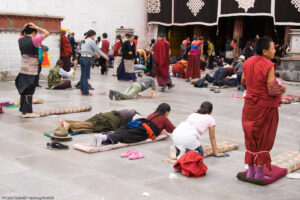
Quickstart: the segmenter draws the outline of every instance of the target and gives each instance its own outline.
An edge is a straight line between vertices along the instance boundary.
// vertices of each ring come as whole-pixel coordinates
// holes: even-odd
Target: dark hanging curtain
[[[168,0],[152,1],[147,0],[148,21],[148,23],[155,23],[168,25],[172,23],[172,0]],[[152,2],[160,2],[159,13],[157,13],[157,4]],[[154,9],[150,9],[152,13],[149,13],[149,4]]]
[[[247,12],[242,8],[239,8],[239,3],[235,0],[221,0],[221,15],[235,14],[242,13],[254,14],[255,15],[257,13],[262,13],[271,14],[271,0],[255,0],[254,7],[255,8],[249,8]]]
[[[297,5],[296,3],[297,1],[287,0],[275,0],[275,25],[278,24],[285,24],[298,23],[298,27],[300,24],[300,2],[298,5],[299,6],[297,9],[296,6]],[[294,5],[292,2],[296,2],[295,3]]]
[[[197,24],[216,25],[217,23],[218,9],[218,0],[202,0],[202,4],[199,0],[199,4],[193,4],[192,1],[188,0],[175,0],[174,3],[174,23],[179,25],[182,24]],[[202,9],[198,12],[197,8],[199,8],[202,7]],[[195,12],[193,14],[193,8]]]

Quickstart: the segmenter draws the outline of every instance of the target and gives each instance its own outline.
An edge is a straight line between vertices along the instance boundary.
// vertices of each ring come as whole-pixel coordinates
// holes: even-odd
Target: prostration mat
[[[154,140],[148,139],[144,141],[135,143],[128,144],[122,143],[106,145],[103,145],[99,147],[95,147],[90,145],[91,144],[82,144],[84,143],[74,144],[73,147],[74,149],[87,153],[94,153],[107,151],[115,149],[120,148],[131,146],[139,145],[149,143],[156,142],[167,139],[169,136],[170,135],[163,134],[161,135],[160,135]]]
[[[298,169],[300,169],[300,152],[286,152],[280,154],[273,157],[272,158],[272,171],[267,170],[269,169],[264,168],[264,173],[268,178],[261,179],[261,180],[250,178],[246,178],[247,170],[243,172],[238,173],[237,177],[239,180],[259,185],[267,185],[275,182],[286,175],[286,174],[294,171]]]
[[[239,145],[235,143],[227,141],[220,141],[222,142],[217,142],[217,148],[218,152],[223,153],[228,152],[233,150],[237,150],[239,147]],[[213,151],[211,145],[209,144],[205,144],[207,145],[202,145],[203,150],[204,154],[204,157],[212,156],[213,155]],[[167,158],[162,161],[164,162],[175,163],[176,161],[169,158]]]
[[[72,136],[78,135],[81,134],[86,134],[89,132],[83,131],[74,132],[68,131],[68,134]],[[49,131],[47,132],[43,132],[44,135],[48,137],[52,137],[51,136],[52,133],[53,135],[54,131]]]

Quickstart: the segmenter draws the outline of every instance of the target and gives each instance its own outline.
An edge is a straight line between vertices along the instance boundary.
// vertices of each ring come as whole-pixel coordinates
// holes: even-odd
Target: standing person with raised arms
[[[38,84],[38,73],[39,63],[38,58],[39,60],[38,44],[42,42],[46,38],[49,36],[49,32],[47,30],[43,29],[32,23],[25,24],[19,39],[19,46],[21,54],[22,59],[20,71],[15,81],[16,88],[17,88],[20,95],[20,107],[19,111],[21,112],[21,116],[25,118],[30,118],[39,117],[39,114],[33,113],[32,104],[33,95]],[[42,34],[37,36],[38,30]]]

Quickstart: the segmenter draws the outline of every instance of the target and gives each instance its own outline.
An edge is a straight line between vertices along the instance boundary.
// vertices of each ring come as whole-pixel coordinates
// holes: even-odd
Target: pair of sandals
[[[63,144],[58,142],[52,141],[54,142],[48,142],[47,144],[47,148],[53,150],[68,150],[69,148],[69,146]]]
[[[144,158],[144,154],[140,153],[136,151],[130,150],[129,150],[126,152],[121,154],[121,158],[127,158],[127,156],[130,160],[134,160]]]

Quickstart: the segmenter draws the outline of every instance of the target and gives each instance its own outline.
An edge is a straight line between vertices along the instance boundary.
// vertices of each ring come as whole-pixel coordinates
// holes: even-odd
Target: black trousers
[[[99,64],[101,67],[101,74],[104,75],[107,70],[107,68],[106,59],[105,59],[102,57],[100,57],[99,60]]]
[[[39,63],[38,74],[38,80],[37,81],[39,86],[39,84],[40,74],[42,69],[41,64],[42,63]]]
[[[125,143],[134,143],[143,141],[147,139],[148,138],[148,134],[146,130],[143,126],[141,126],[137,128],[133,128],[129,129],[125,126],[123,126],[116,130],[115,132],[108,135],[109,138],[113,144],[117,144],[118,142]]]
[[[32,75],[22,74],[20,73],[17,77],[15,81],[15,84],[17,88],[20,95],[21,95],[20,100],[20,106],[19,111],[23,113],[31,113],[33,112],[32,105],[33,94],[34,94],[36,87],[38,84],[38,75]]]
[[[213,64],[214,58],[213,56],[209,56],[208,61],[208,69],[213,69],[214,68]]]

